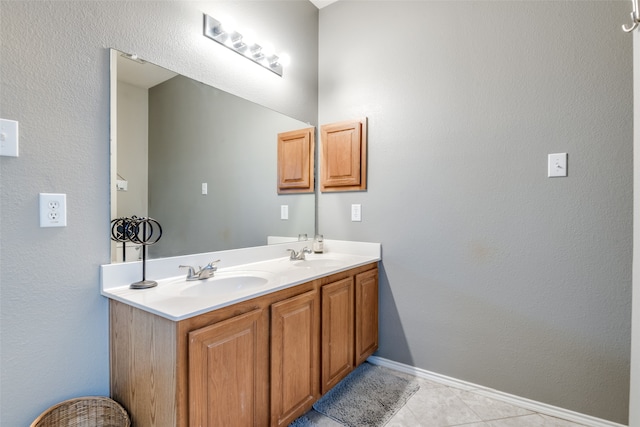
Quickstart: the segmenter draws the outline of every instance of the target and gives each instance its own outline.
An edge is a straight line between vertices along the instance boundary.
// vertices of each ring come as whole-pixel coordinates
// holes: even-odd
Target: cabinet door
[[[340,191],[359,191],[366,190],[367,164],[367,118],[360,120],[347,121],[323,125],[321,129],[321,192]]]
[[[260,337],[262,309],[258,309],[189,333],[189,425],[206,427],[217,426],[245,426],[249,427],[263,425],[265,419],[264,408],[260,409],[260,401],[261,389],[268,380],[268,370],[260,363],[265,356],[260,350]]]
[[[321,376],[322,394],[328,391],[354,369],[354,285],[353,278],[349,277],[339,281],[331,283],[322,287],[322,331],[321,335],[322,353],[322,372]]]
[[[278,193],[312,193],[314,190],[314,176],[315,128],[314,127],[281,133],[278,134]]]
[[[360,364],[378,348],[378,270],[374,269],[356,275],[355,281],[356,293],[355,309],[356,313],[356,337],[355,342],[356,362],[356,366]]]
[[[271,305],[271,426],[286,426],[299,416],[305,413],[319,397],[319,309],[318,292],[314,290]]]

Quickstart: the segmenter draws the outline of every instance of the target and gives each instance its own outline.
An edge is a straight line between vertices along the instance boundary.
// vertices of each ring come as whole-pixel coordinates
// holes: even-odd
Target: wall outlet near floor
[[[39,197],[40,213],[40,227],[66,227],[66,194],[40,193]]]

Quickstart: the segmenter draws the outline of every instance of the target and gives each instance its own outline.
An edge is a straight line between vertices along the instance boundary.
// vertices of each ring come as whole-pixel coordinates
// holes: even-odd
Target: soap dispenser
[[[323,248],[323,235],[319,234],[316,234],[313,243],[313,252],[316,253],[323,253],[324,249]]]

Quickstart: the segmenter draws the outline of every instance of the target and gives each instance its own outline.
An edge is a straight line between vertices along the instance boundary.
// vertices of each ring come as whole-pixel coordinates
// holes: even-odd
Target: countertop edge
[[[105,297],[176,322],[184,320],[215,310],[230,306],[234,304],[246,301],[286,289],[318,279],[373,263],[377,263],[381,261],[381,256],[360,256],[357,262],[349,263],[338,268],[329,269],[322,271],[314,271],[305,276],[301,276],[292,281],[276,285],[273,287],[260,291],[251,293],[228,299],[212,304],[207,303],[206,305],[185,311],[178,310],[172,313],[171,310],[163,310],[152,304],[145,304],[130,298],[125,294],[136,295],[138,294],[132,294],[128,286],[110,287],[106,289],[101,286],[101,294]]]

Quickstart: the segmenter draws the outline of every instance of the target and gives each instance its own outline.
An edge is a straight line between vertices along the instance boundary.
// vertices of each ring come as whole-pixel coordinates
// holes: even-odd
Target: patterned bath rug
[[[317,425],[312,421],[305,415],[303,415],[290,424],[289,425],[288,427],[311,427]]]
[[[419,388],[418,381],[410,380],[395,375],[388,369],[368,363],[363,363],[313,405],[315,410],[345,426],[352,427],[383,427]]]

